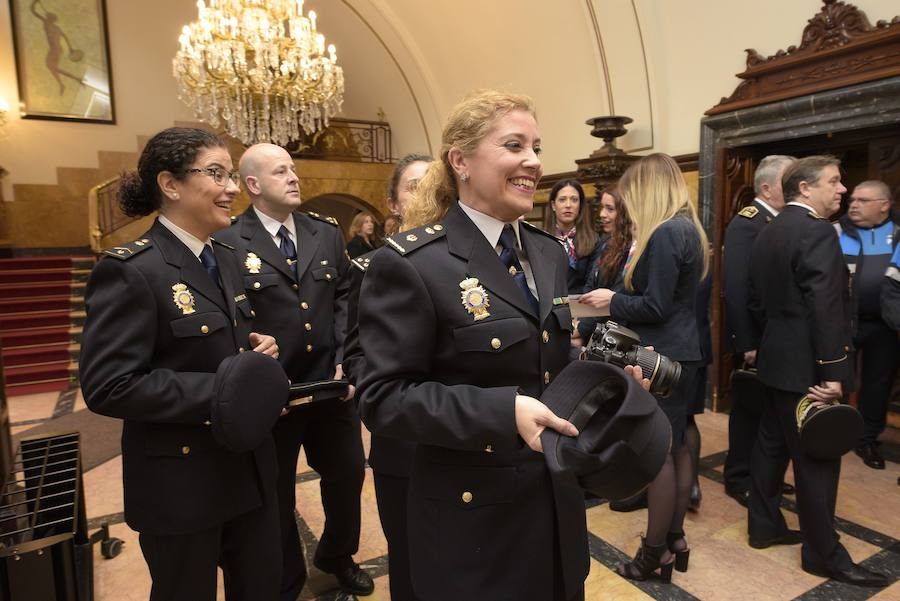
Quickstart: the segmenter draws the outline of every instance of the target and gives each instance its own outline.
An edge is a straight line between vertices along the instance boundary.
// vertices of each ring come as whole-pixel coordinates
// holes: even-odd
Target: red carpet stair
[[[84,317],[84,287],[94,261],[90,256],[56,256],[0,259],[0,343],[8,396],[63,390],[76,381],[79,344]]]

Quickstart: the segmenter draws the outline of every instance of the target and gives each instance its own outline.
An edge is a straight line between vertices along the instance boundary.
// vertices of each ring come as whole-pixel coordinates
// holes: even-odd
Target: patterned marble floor
[[[634,583],[620,578],[611,569],[637,549],[646,519],[646,510],[626,514],[611,512],[605,504],[594,504],[587,511],[592,561],[586,588],[587,601],[647,599],[686,600],[737,600],[776,601],[793,599],[854,601],[868,599],[900,601],[900,456],[900,432],[892,431],[885,437],[894,453],[885,471],[870,470],[852,453],[844,457],[837,510],[840,537],[855,561],[890,573],[893,584],[884,590],[861,589],[811,576],[799,569],[799,547],[777,547],[756,551],[746,544],[746,510],[724,494],[721,471],[727,442],[727,415],[707,413],[698,419],[703,439],[701,478],[703,501],[699,513],[689,513],[685,527],[692,551],[690,571],[677,574],[670,586],[658,582]],[[126,541],[122,555],[106,561],[95,548],[95,601],[143,601],[149,597],[150,581],[134,532],[124,525],[120,455],[85,473],[86,505],[92,530],[104,521],[110,522],[112,534]],[[365,600],[384,601],[389,600],[386,545],[378,519],[371,470],[367,471],[362,497],[362,535],[356,560],[375,576],[376,592]],[[71,398],[52,393],[10,398],[10,413],[14,434],[84,406],[80,393]],[[310,557],[324,523],[317,476],[301,457],[297,475],[298,524]],[[351,598],[339,595],[334,578],[311,568],[311,577],[300,599],[327,601]],[[786,501],[785,514],[790,527],[798,527],[792,501]],[[220,578],[219,599],[224,599]],[[368,449],[368,434],[364,432],[364,441]]]

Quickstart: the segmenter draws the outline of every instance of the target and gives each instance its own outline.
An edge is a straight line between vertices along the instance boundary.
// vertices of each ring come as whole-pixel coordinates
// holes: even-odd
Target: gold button
[[[550,382],[550,373],[549,371],[545,371],[544,374],[544,382],[545,384],[549,384]]]
[[[485,448],[485,452],[489,453],[493,453],[494,452],[493,448],[491,444],[487,444]]]
[[[251,309],[250,313],[252,317],[255,317],[256,315],[255,310],[253,310]]]
[[[312,326],[310,323],[306,323],[305,322],[304,327],[306,331],[310,331],[312,330]]]
[[[245,348],[243,347],[239,347],[239,352],[241,353],[245,352]]]
[[[253,287],[255,289],[259,289],[261,286],[260,282],[254,282]]]
[[[413,234],[410,234],[406,236],[406,240],[412,242],[414,242],[418,240],[417,236]]]
[[[200,329],[201,333],[206,334],[209,332],[209,327],[206,325],[202,325]]]
[[[542,333],[542,340],[544,343],[548,343],[549,341],[549,334],[547,330],[544,330]]]
[[[326,279],[330,281],[332,279],[332,275],[329,273],[328,273],[325,275]]]
[[[493,338],[491,341],[491,347],[495,350],[500,348],[502,344],[501,340],[498,338]]]
[[[203,425],[207,426],[211,426],[212,424],[213,423],[209,420],[205,420],[203,423]]]
[[[430,227],[426,227],[425,230],[426,233],[430,234],[434,234],[435,232],[435,230]]]
[[[473,499],[473,495],[470,491],[465,491],[462,495],[462,499],[464,503],[470,503]]]
[[[307,310],[309,309],[309,305],[305,301],[300,303],[300,305],[302,309]]]
[[[307,345],[306,350],[308,352],[312,352],[313,348],[313,346],[311,345]]]
[[[443,230],[443,229],[442,225],[438,224],[436,225],[434,225],[433,229],[437,231],[439,231]]]
[[[291,285],[293,290],[297,290],[299,289],[299,285],[295,283]]]
[[[183,446],[181,449],[182,454],[184,455],[188,455],[190,452],[190,447],[188,446]]]

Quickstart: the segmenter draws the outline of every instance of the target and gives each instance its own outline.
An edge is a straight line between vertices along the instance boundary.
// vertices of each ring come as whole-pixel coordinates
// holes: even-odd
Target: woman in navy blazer
[[[585,283],[592,266],[599,259],[603,249],[597,234],[591,222],[589,206],[585,199],[584,191],[580,183],[574,179],[559,180],[552,188],[549,197],[550,210],[546,214],[544,230],[559,239],[566,253],[569,266],[567,273],[568,294],[581,294],[585,289]]]
[[[670,422],[673,435],[671,454],[660,473],[648,489],[648,520],[647,535],[634,561],[619,567],[619,574],[631,579],[644,579],[660,567],[664,573],[672,573],[668,565],[675,561],[675,569],[687,570],[688,549],[683,530],[683,520],[688,506],[692,475],[691,457],[684,438],[690,384],[702,358],[694,306],[698,284],[708,270],[707,240],[677,163],[666,154],[652,154],[633,164],[620,179],[619,186],[625,205],[635,225],[634,251],[628,259],[624,271],[624,291],[598,289],[583,295],[582,301],[599,308],[609,308],[612,320],[626,324],[640,335],[642,344],[653,346],[656,351],[682,363],[681,379],[669,397],[658,399]]]

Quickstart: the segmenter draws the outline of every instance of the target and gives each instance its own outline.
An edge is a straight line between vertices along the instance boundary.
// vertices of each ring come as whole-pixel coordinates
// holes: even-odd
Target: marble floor
[[[869,470],[852,452],[844,457],[837,509],[837,525],[843,542],[856,562],[890,573],[893,584],[882,590],[855,588],[804,573],[800,568],[800,546],[754,550],[747,545],[746,510],[723,493],[722,466],[727,445],[727,416],[708,412],[698,418],[702,435],[701,485],[704,499],[698,513],[689,513],[685,526],[691,548],[690,571],[675,574],[672,585],[654,581],[636,583],[619,578],[613,571],[615,565],[635,552],[645,525],[646,511],[615,513],[604,503],[591,505],[587,511],[592,561],[586,588],[587,601],[644,599],[773,601],[793,599],[854,601],[863,599],[900,600],[900,457],[892,456],[885,471]],[[91,530],[108,521],[112,534],[126,542],[120,556],[109,560],[102,558],[98,547],[94,550],[95,601],[145,601],[149,596],[150,578],[140,552],[136,534],[124,524],[120,455],[85,472],[86,506]],[[386,547],[378,518],[371,472],[368,468],[362,495],[362,535],[356,560],[375,576],[376,590],[368,599],[379,601],[389,600]],[[85,406],[79,393],[67,397],[54,393],[13,397],[9,401],[13,434]],[[309,557],[324,524],[317,476],[301,457],[297,475],[298,524]],[[311,576],[301,598],[328,601],[349,598],[336,591],[336,580],[310,566]],[[793,502],[787,499],[784,512],[790,527],[798,527]],[[900,449],[900,430],[885,434],[893,449]],[[219,599],[224,599],[220,578]],[[368,449],[368,435],[364,431],[364,441]]]

